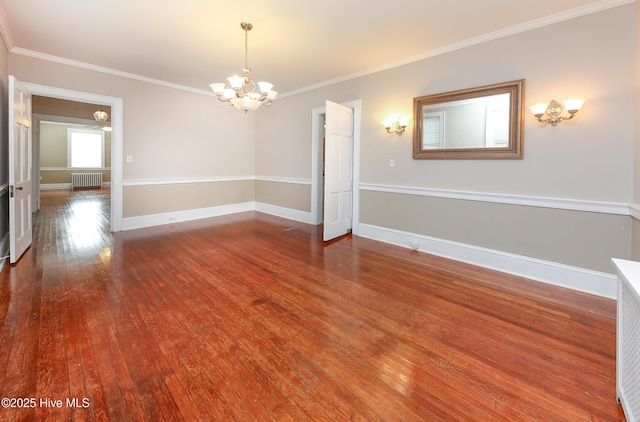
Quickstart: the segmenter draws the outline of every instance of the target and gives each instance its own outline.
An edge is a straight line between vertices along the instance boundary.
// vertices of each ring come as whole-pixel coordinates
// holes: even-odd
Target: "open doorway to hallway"
[[[78,186],[77,182],[92,181],[91,187],[101,188],[110,186],[111,178],[111,128],[109,118],[112,109],[107,106],[33,95],[33,147],[34,153],[33,174],[35,197],[35,210],[39,209],[39,191],[44,190],[71,189]],[[93,116],[98,111],[104,113],[102,121],[97,121]],[[75,177],[71,175],[92,175],[90,179]],[[83,187],[89,187],[86,182]]]
[[[94,104],[34,95],[32,99],[33,121],[33,150],[34,212],[42,207],[43,192],[54,191],[65,191],[73,193],[81,193],[76,188],[83,188],[82,195],[77,195],[79,200],[83,197],[103,198],[107,195],[109,200],[101,200],[100,210],[105,212],[100,214],[110,229],[111,204],[109,187],[111,182],[111,128],[109,118],[111,114],[111,107],[99,104]],[[87,213],[73,213],[78,217],[74,221],[80,227],[84,227]],[[88,209],[84,201],[79,201],[74,208]],[[85,230],[72,230],[76,233],[89,233]],[[100,119],[93,117],[97,111]],[[45,195],[49,198],[56,195]],[[68,205],[66,200],[64,206]]]
[[[123,215],[123,119],[124,114],[122,98],[84,92],[24,82],[23,85],[30,91],[33,96],[39,96],[49,98],[90,104],[105,108],[109,107],[111,111],[109,119],[112,127],[111,138],[110,181],[110,200],[111,208],[110,215],[111,231],[122,231]],[[91,119],[95,120],[91,113],[88,119],[92,125]],[[107,160],[105,167],[109,164]]]

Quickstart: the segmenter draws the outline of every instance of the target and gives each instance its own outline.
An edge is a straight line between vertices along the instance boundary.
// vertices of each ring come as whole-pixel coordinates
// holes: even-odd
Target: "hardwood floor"
[[[169,421],[356,420],[584,421],[625,420],[615,396],[615,302],[352,236],[324,244],[319,228],[254,212],[113,234],[108,230],[109,192],[44,191],[35,229],[35,242],[15,267],[7,264],[0,275],[0,397],[10,398],[9,405],[27,406],[0,409],[0,420],[165,420]]]

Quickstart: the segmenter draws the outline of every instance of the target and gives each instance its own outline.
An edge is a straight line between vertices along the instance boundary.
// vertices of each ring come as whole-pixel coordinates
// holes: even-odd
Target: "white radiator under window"
[[[97,187],[102,187],[102,173],[71,173],[72,183],[72,188]]]
[[[617,372],[616,376],[617,396],[623,408],[627,421],[632,422],[640,420],[640,384],[640,262],[612,259],[618,273],[617,324]]]

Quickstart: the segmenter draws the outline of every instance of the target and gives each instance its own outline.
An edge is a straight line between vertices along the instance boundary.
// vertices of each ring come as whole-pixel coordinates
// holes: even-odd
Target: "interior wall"
[[[326,99],[339,102],[362,99],[362,134],[359,166],[361,186],[368,192],[393,191],[383,201],[361,202],[360,222],[390,229],[417,232],[423,229],[417,225],[406,226],[402,216],[392,213],[374,220],[368,206],[377,208],[375,213],[384,213],[389,204],[414,203],[412,212],[429,219],[432,204],[426,195],[414,202],[401,190],[409,188],[447,194],[472,193],[515,197],[614,204],[623,208],[633,199],[633,65],[636,4],[630,4],[477,45],[345,82],[279,99],[277,105],[256,114],[256,173],[265,177],[311,179],[311,109],[323,106]],[[414,97],[517,79],[526,79],[525,100],[526,106],[539,102],[579,97],[588,99],[576,119],[554,126],[541,124],[525,109],[524,158],[520,160],[413,160],[412,155],[412,122],[402,136],[387,134],[381,123],[389,115],[412,116]],[[588,219],[555,218],[544,212],[544,219],[532,222],[542,213],[522,213],[521,225],[546,226],[546,232],[558,234],[566,247],[545,255],[549,261],[613,273],[610,257],[629,258],[631,247],[631,217],[594,211],[607,228],[607,239],[617,242],[613,248],[599,248],[597,257],[587,256],[577,259],[570,248],[583,240],[574,233],[586,233],[590,241],[598,243],[597,234]],[[450,212],[438,213],[438,238],[446,240],[464,237],[464,232],[483,221],[460,221],[452,203]],[[500,232],[505,244],[520,245],[519,254],[534,257],[543,252],[549,239],[521,238],[518,233]],[[474,239],[479,247],[494,246],[495,232]],[[561,230],[568,220],[574,222],[570,230]],[[565,41],[571,44],[571,48],[554,48]],[[432,229],[425,229],[423,235],[436,235]],[[566,210],[577,215],[583,210]]]
[[[245,114],[222,104],[211,95],[177,89],[65,65],[11,53],[9,57],[9,72],[24,82],[122,98],[124,107],[123,157],[116,157],[124,162],[123,167],[124,192],[123,215],[124,219],[152,214],[162,213],[165,208],[163,203],[149,204],[145,202],[144,191],[159,192],[158,186],[174,185],[183,187],[191,195],[198,197],[212,194],[203,181],[226,183],[229,178],[253,180],[255,171],[254,148],[254,118],[252,113]],[[190,197],[175,203],[179,210],[191,210],[190,206],[195,200]],[[240,183],[244,196],[247,188],[252,194],[253,183],[249,189]],[[173,199],[167,196],[163,202]]]

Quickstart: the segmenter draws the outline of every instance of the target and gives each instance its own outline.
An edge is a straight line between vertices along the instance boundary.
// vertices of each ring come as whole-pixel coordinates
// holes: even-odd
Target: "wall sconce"
[[[560,121],[572,119],[582,106],[585,100],[583,99],[570,99],[563,101],[564,107],[557,101],[553,100],[548,104],[540,103],[530,106],[530,109],[539,122],[546,123],[550,123],[554,126]],[[561,115],[565,107],[570,116],[567,117]]]
[[[394,133],[399,135],[404,132],[408,123],[408,118],[398,117],[400,118],[394,118],[386,119],[383,123],[385,128],[388,133]]]

